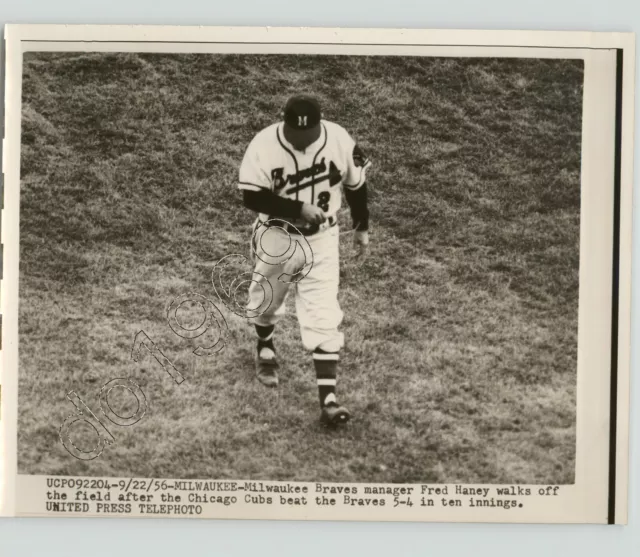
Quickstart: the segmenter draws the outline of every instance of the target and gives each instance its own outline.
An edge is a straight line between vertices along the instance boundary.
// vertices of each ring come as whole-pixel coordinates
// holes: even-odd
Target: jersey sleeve
[[[347,171],[342,185],[347,189],[352,190],[356,190],[362,186],[366,180],[366,173],[372,164],[369,158],[351,136],[347,134],[346,142],[347,156]]]
[[[249,145],[246,151],[240,166],[238,186],[240,190],[255,191],[262,191],[264,190],[271,191],[272,185],[269,173],[261,162],[259,143],[255,137]]]

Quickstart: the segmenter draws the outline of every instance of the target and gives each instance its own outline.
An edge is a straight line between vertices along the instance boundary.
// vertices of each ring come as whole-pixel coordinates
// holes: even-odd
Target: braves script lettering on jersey
[[[275,371],[278,367],[273,339],[275,326],[284,315],[287,297],[294,291],[296,312],[305,349],[312,353],[316,373],[322,411],[321,419],[332,426],[349,420],[349,411],[337,404],[335,391],[338,359],[345,339],[339,329],[343,316],[338,300],[339,274],[339,239],[337,215],[342,203],[343,188],[353,192],[363,187],[370,162],[346,130],[337,124],[320,118],[319,108],[314,100],[293,98],[285,110],[285,121],[269,126],[258,133],[248,146],[239,171],[239,188],[247,192],[266,192],[301,204],[292,203],[296,217],[284,219],[260,209],[258,218],[255,222],[252,248],[256,254],[253,280],[249,289],[248,309],[263,308],[266,291],[271,294],[267,309],[252,319],[258,336],[257,372],[259,381],[273,388],[279,383]],[[324,222],[310,225],[302,216],[303,203],[320,208]],[[312,130],[311,141],[294,144],[286,140],[286,134],[292,127],[296,130]],[[274,264],[269,259],[285,253],[293,253],[285,262]]]
[[[367,169],[371,164],[346,130],[337,124],[322,120],[321,125],[321,133],[319,138],[303,152],[297,151],[285,140],[283,132],[283,123],[273,124],[257,134],[248,147],[240,168],[239,189],[257,191],[264,189],[283,197],[316,205],[324,210],[328,219],[322,227],[327,228],[334,221],[342,203],[342,187],[356,191],[364,182]],[[300,219],[288,221],[305,229],[305,223]],[[264,221],[271,216],[262,212],[259,217]]]

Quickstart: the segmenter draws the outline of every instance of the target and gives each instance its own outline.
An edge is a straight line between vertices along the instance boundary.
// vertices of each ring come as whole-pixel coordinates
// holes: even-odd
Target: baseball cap
[[[320,123],[321,117],[321,108],[319,103],[314,97],[307,95],[295,95],[287,101],[284,111],[284,121],[290,127],[297,130],[303,130],[315,128]]]

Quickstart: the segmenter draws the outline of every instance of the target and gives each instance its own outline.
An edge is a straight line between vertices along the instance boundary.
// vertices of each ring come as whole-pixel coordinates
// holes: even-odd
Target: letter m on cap
[[[306,127],[307,125],[307,119],[308,119],[307,115],[303,115],[305,116],[298,116],[298,126],[301,127]]]

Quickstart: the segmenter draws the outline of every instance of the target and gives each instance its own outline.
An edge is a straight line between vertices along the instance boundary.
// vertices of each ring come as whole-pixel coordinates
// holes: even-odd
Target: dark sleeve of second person
[[[266,214],[271,217],[296,219],[300,217],[303,202],[281,197],[268,190],[257,191],[243,190],[243,202],[245,207],[253,211]]]

